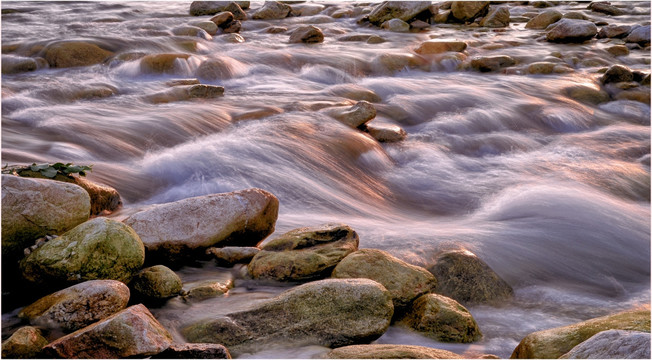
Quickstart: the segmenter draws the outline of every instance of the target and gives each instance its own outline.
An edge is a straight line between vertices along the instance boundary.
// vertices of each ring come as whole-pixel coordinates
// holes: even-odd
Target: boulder
[[[494,56],[488,56],[474,57],[471,61],[471,66],[474,70],[482,72],[488,72],[497,71],[503,68],[515,65],[516,61],[512,57],[505,55],[498,55]]]
[[[235,33],[239,33],[242,27],[242,23],[238,20],[236,20],[231,22],[222,29],[223,33],[228,34]]]
[[[488,14],[480,21],[480,25],[485,27],[496,28],[506,27],[509,26],[510,18],[510,14],[509,9],[505,6],[500,6],[489,10]]]
[[[531,19],[527,22],[525,28],[532,29],[546,29],[550,25],[562,19],[562,14],[556,10],[552,9],[548,10],[542,12]]]
[[[425,11],[428,11],[431,3],[428,1],[386,1],[376,6],[369,15],[369,22],[378,26],[387,21],[396,18],[406,22],[417,16],[419,14]]]
[[[290,36],[289,41],[291,43],[320,43],[324,41],[324,35],[320,29],[312,25],[304,25],[306,26],[301,26],[293,31]]]
[[[334,107],[325,109],[324,112],[335,119],[352,128],[357,128],[376,117],[376,110],[373,104],[363,100],[350,107]]]
[[[197,344],[188,343],[184,344],[173,344],[166,350],[151,357],[155,359],[230,359],[232,358],[228,349],[222,345],[216,344]]]
[[[193,282],[185,284],[185,289],[183,295],[185,299],[201,301],[207,299],[220,296],[226,294],[233,286],[233,280],[231,279],[225,281],[221,279],[216,280],[205,280]]]
[[[625,41],[629,43],[636,43],[642,46],[650,46],[650,25],[645,26],[640,26],[633,29],[626,38]]]
[[[61,234],[75,227],[89,218],[90,210],[90,198],[87,192],[77,185],[42,179],[32,179],[3,174],[1,177],[2,181],[2,221],[1,231],[3,262],[17,261],[23,255],[23,249],[33,244],[34,240],[49,234]]]
[[[451,15],[456,19],[463,22],[473,22],[476,18],[484,16],[487,12],[489,7],[490,1],[453,1],[451,5]]]
[[[265,1],[264,5],[252,14],[252,19],[263,20],[282,19],[287,17],[291,10],[290,6],[280,2],[274,1]]]
[[[229,79],[235,76],[237,70],[235,65],[240,63],[230,57],[222,56],[205,59],[198,67],[195,74],[198,78],[208,81],[222,80]]]
[[[583,13],[579,11],[569,11],[563,15],[563,18],[574,19],[589,20],[589,18]]]
[[[482,336],[477,324],[468,310],[453,299],[437,294],[426,294],[416,299],[404,317],[397,323],[411,328],[426,336],[438,341],[467,343],[479,340]]]
[[[407,136],[407,132],[402,128],[396,125],[386,125],[384,124],[380,125],[371,123],[366,125],[365,131],[371,135],[375,139],[380,142],[387,142],[387,143],[403,141]]]
[[[363,345],[352,345],[338,348],[331,351],[326,356],[332,359],[460,359],[464,357],[457,354],[446,350],[442,350],[423,346],[384,344],[367,344]]]
[[[592,11],[614,16],[623,15],[624,13],[622,10],[612,5],[608,2],[599,1],[591,2],[587,8]]]
[[[601,78],[601,82],[604,84],[613,83],[624,82],[628,82],[633,81],[634,77],[632,71],[628,68],[622,65],[617,64],[611,66],[604,74]]]
[[[215,22],[211,21],[196,21],[189,24],[198,28],[202,29],[211,36],[216,34],[219,28]]]
[[[394,32],[409,32],[410,28],[410,25],[404,21],[396,18],[388,20],[382,23],[380,27],[387,30]]]
[[[535,332],[530,334],[523,338],[511,355],[511,358],[520,358],[525,359],[538,358],[542,359],[549,358],[557,358],[569,352],[576,346],[598,333],[607,330],[628,330],[645,332],[649,334],[650,330],[650,310],[633,310],[596,318],[566,326]]]
[[[233,21],[234,21],[234,17],[232,13],[227,11],[224,11],[217,14],[210,19],[210,21],[220,28],[223,28],[227,26]]]
[[[450,17],[451,19],[451,10],[446,10],[442,11],[438,11],[438,13],[434,15],[433,19],[434,23],[438,24],[447,23],[449,19]]]
[[[60,283],[76,283],[88,280],[103,279],[109,279],[127,282],[131,279],[132,275],[143,266],[145,254],[143,244],[137,234],[128,226],[120,222],[105,218],[95,218],[75,227],[61,236],[51,240],[35,250],[20,263],[23,275],[29,281],[41,284]]]
[[[12,358],[15,359],[29,359],[38,358],[42,348],[48,344],[48,341],[44,338],[39,329],[30,326],[26,326],[18,329],[6,340],[2,344],[2,349],[1,354],[4,359]]]
[[[59,42],[46,46],[44,57],[47,61],[50,67],[61,68],[95,65],[101,63],[113,55],[113,52],[103,49],[95,44],[79,41],[68,41],[64,42]]]
[[[110,316],[126,307],[130,297],[129,289],[123,282],[112,280],[90,280],[61,290],[42,298],[21,310],[18,315],[21,319],[26,319],[32,324],[47,328],[60,329],[67,333],[75,331]]]
[[[209,15],[213,15],[220,12],[227,11],[245,14],[242,10],[243,9],[249,8],[250,2],[248,1],[234,1],[236,2],[228,1],[193,1],[190,6],[190,15],[195,16]]]
[[[598,33],[596,38],[621,38],[626,36],[631,32],[632,27],[628,25],[608,25],[602,27]]]
[[[553,27],[547,32],[546,37],[547,40],[553,42],[583,42],[592,38],[597,34],[597,28],[595,24],[589,21],[573,19],[561,19],[555,23]]]
[[[625,56],[629,55],[630,52],[628,48],[624,45],[615,45],[606,49],[607,52],[613,56]]]
[[[182,281],[176,273],[164,265],[156,265],[151,267],[145,268],[135,275],[131,283],[132,288],[136,291],[137,294],[146,298],[161,299],[169,298],[177,295],[181,292],[183,285]]]
[[[160,54],[152,54],[144,56],[140,60],[140,71],[144,74],[166,74],[173,75],[180,71],[182,67],[180,62],[189,58],[189,54],[175,53],[164,53]]]
[[[536,62],[529,65],[528,66],[528,73],[531,74],[550,74],[554,72],[554,69],[557,64],[551,62],[547,62],[543,61],[544,62]]]
[[[266,243],[260,252],[256,254],[248,266],[248,270],[253,278],[265,278],[283,281],[292,280],[309,280],[329,276],[334,267],[344,258],[358,248],[359,238],[356,232],[347,225],[330,223],[317,226],[294,229]]]
[[[181,332],[189,342],[224,344],[236,356],[243,351],[259,351],[268,347],[269,343],[299,344],[304,345],[314,344],[329,347],[337,347],[373,341],[379,337],[388,329],[393,312],[393,307],[390,295],[382,285],[367,279],[328,279],[308,283],[284,292],[273,298],[261,303],[249,310],[232,313],[220,318],[207,319],[183,328]]]
[[[374,103],[382,101],[382,98],[376,93],[374,91],[355,84],[348,83],[346,84],[339,84],[328,88],[328,93],[334,95],[353,100],[359,101],[363,100]]]
[[[601,103],[608,102],[610,98],[609,94],[605,91],[598,88],[592,86],[578,85],[574,85],[564,89],[564,92],[571,98],[582,102],[596,105]]]
[[[440,253],[435,259],[435,264],[427,268],[436,278],[438,282],[437,292],[463,303],[498,303],[513,297],[513,289],[484,262],[471,252],[467,250],[456,250]]]
[[[26,57],[22,57],[10,55],[2,55],[2,62],[1,71],[3,75],[13,74],[33,71],[37,70],[39,66],[36,60],[32,58]]]
[[[467,47],[466,42],[460,41],[451,41],[434,39],[423,42],[414,50],[418,54],[426,55],[433,54],[437,54],[451,51],[456,52],[460,52],[464,51]]]
[[[385,74],[403,70],[407,68],[415,68],[428,65],[427,61],[420,57],[413,54],[386,53],[377,56],[372,60],[371,67],[377,72]]]
[[[650,333],[637,331],[613,330],[606,330],[598,333],[576,346],[570,351],[559,358],[564,359],[650,359],[650,354],[651,341]]]
[[[172,338],[168,331],[158,322],[145,306],[139,304],[130,307],[115,314],[110,317],[65,336],[47,345],[43,350],[44,356],[52,358],[112,358],[145,357],[159,353],[168,348],[172,342]]]
[[[259,248],[255,247],[229,247],[217,248],[213,247],[206,250],[206,254],[214,256],[212,257],[217,260],[217,264],[220,266],[232,266],[239,263],[249,263],[252,259],[260,250]]]
[[[209,195],[185,199],[175,202],[153,206],[129,217],[125,222],[139,234],[150,256],[169,262],[185,260],[184,256],[192,256],[187,252],[199,251],[203,254],[206,248],[217,245],[228,245],[253,246],[273,232],[278,214],[278,199],[271,193],[255,188],[235,192]]]
[[[332,274],[332,278],[365,278],[373,280],[381,284],[390,292],[395,308],[403,308],[407,306],[418,297],[434,290],[437,284],[435,277],[423,268],[409,264],[384,251],[375,249],[363,249],[352,253],[343,259],[335,268]]]

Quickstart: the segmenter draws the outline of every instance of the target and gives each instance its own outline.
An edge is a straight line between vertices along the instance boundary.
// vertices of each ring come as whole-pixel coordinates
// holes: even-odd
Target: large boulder
[[[252,277],[273,279],[283,281],[291,280],[296,281],[310,280],[329,276],[334,267],[344,258],[351,253],[357,250],[359,242],[359,238],[356,232],[348,226],[343,224],[326,224],[318,226],[294,229],[270,241],[263,246],[261,251],[257,253],[248,265],[248,270]]]
[[[510,12],[507,6],[500,6],[490,9],[487,15],[480,21],[480,25],[485,27],[496,28],[505,27],[509,26],[510,18]]]
[[[265,1],[264,5],[260,8],[255,11],[252,15],[253,19],[261,20],[282,19],[288,16],[292,8],[288,5],[280,2],[274,1]]]
[[[415,50],[416,53],[424,55],[433,54],[437,54],[451,51],[456,52],[460,52],[464,51],[467,47],[466,42],[460,41],[453,41],[436,39],[432,39],[424,42],[419,45]]]
[[[222,345],[218,344],[197,344],[188,343],[184,344],[173,344],[166,350],[151,357],[155,359],[230,359],[232,358],[228,349]]]
[[[1,229],[3,262],[8,262],[12,259],[3,257],[7,256],[14,257],[18,260],[18,255],[22,255],[23,249],[31,245],[37,238],[50,234],[61,234],[75,227],[89,218],[90,210],[90,198],[87,192],[77,185],[42,179],[32,179],[3,174],[1,177],[2,181],[2,210]]]
[[[465,304],[474,303],[498,303],[513,297],[513,288],[501,278],[483,261],[474,254],[467,250],[456,250],[441,253],[436,257],[433,265],[427,268],[435,276],[438,282],[437,293],[447,296]]]
[[[464,357],[449,351],[422,346],[385,344],[365,344],[363,345],[352,345],[338,348],[331,351],[326,356],[332,359],[459,359]]]
[[[572,350],[574,347],[600,332],[607,330],[625,330],[640,331],[650,333],[650,310],[634,310],[592,319],[566,326],[535,332],[530,334],[523,338],[513,352],[510,358],[518,358],[527,359],[538,358],[542,359],[551,358],[558,358]]]
[[[371,23],[378,26],[387,21],[396,18],[407,22],[408,21],[423,12],[429,10],[431,3],[430,1],[386,1],[376,6],[368,16]]]
[[[484,16],[487,12],[489,7],[490,1],[453,1],[451,5],[451,15],[456,19],[463,22],[471,22],[477,18]]]
[[[363,100],[350,107],[334,107],[325,109],[324,112],[342,123],[352,128],[357,128],[375,118],[376,114],[376,110],[372,103]]]
[[[637,331],[613,330],[606,330],[598,333],[576,346],[570,351],[559,358],[566,359],[649,359],[651,354],[650,350],[651,344],[651,340],[650,333]]]
[[[531,19],[527,22],[525,28],[530,29],[546,29],[550,25],[562,19],[563,15],[559,11],[552,9],[541,12],[537,15]]]
[[[312,25],[304,25],[294,30],[290,36],[289,43],[320,43],[324,41],[324,36],[323,32],[319,28]]]
[[[84,223],[67,232],[61,236],[49,241],[34,251],[20,263],[24,277],[30,281],[41,284],[60,283],[76,283],[88,280],[103,279],[109,279],[128,282],[134,273],[140,270],[144,262],[145,253],[143,245],[137,234],[128,226],[120,222],[105,218],[95,218]]]
[[[204,320],[183,328],[182,333],[189,342],[224,344],[236,356],[243,351],[259,351],[265,348],[271,343],[298,344],[306,345],[311,344],[329,347],[335,347],[370,342],[378,338],[388,329],[393,313],[393,307],[390,295],[384,287],[376,282],[366,279],[328,279],[308,283],[289,290],[248,310],[229,314],[223,317]]]
[[[177,295],[181,292],[183,285],[182,281],[176,273],[164,265],[157,265],[143,269],[135,275],[131,283],[132,288],[137,292],[137,294],[146,298],[161,299],[169,298]]]
[[[583,42],[592,38],[596,35],[598,31],[596,25],[591,21],[575,19],[561,19],[555,23],[551,29],[546,34],[546,40],[553,42]]]
[[[99,64],[113,55],[113,52],[103,49],[95,44],[79,41],[67,41],[65,42],[57,42],[46,47],[44,57],[51,67],[62,68],[84,66]]]
[[[142,240],[150,256],[161,261],[174,263],[176,259],[183,261],[199,252],[203,253],[206,248],[219,244],[220,246],[229,245],[254,246],[274,231],[279,206],[278,199],[271,193],[258,189],[248,189],[240,191],[189,198],[174,202],[154,206],[130,216],[125,222],[135,230]]]
[[[436,285],[436,278],[425,269],[405,262],[384,251],[376,249],[362,249],[347,256],[333,269],[332,278],[366,278],[379,282],[390,292],[395,307],[403,308],[410,304],[414,299],[435,289]]]
[[[20,318],[27,319],[32,324],[47,328],[61,329],[67,333],[75,331],[110,316],[126,307],[130,297],[129,289],[123,282],[112,280],[90,280],[61,290],[42,298],[21,310],[18,315]]]
[[[130,307],[115,314],[110,317],[65,336],[49,344],[43,349],[43,353],[46,357],[57,358],[112,358],[145,357],[159,353],[168,348],[172,343],[172,338],[168,331],[158,322],[145,306],[139,304]]]
[[[642,46],[649,46],[651,37],[650,36],[650,30],[651,28],[649,24],[645,26],[640,26],[633,29],[626,38],[625,41],[629,43],[637,43]]]
[[[6,359],[10,358],[17,359],[30,359],[37,358],[42,348],[48,344],[48,341],[44,338],[39,329],[30,326],[26,326],[18,329],[6,340],[2,344],[2,349],[1,353],[2,357]]]

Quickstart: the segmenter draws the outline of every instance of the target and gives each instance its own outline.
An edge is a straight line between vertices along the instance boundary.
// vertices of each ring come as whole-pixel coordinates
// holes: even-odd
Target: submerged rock
[[[140,59],[140,71],[145,74],[166,74],[173,75],[180,71],[181,68],[180,61],[184,61],[189,58],[189,54],[175,53],[163,53],[161,54],[152,54],[145,56]]]
[[[428,10],[430,6],[430,2],[426,1],[386,1],[376,6],[369,15],[369,21],[373,24],[378,26],[387,21],[395,18],[407,22],[421,13]]]
[[[190,23],[190,25],[195,26],[202,29],[211,36],[216,34],[219,28],[213,21],[196,21],[198,22],[194,22]]]
[[[13,74],[34,71],[38,69],[39,65],[36,59],[31,58],[27,57],[22,57],[10,55],[2,55],[2,66],[1,68],[2,74]]]
[[[605,91],[595,87],[582,85],[577,85],[568,87],[563,90],[571,98],[582,102],[596,105],[601,103],[608,102],[610,98],[609,94]]]
[[[471,67],[475,70],[482,72],[486,72],[497,71],[503,68],[515,65],[516,61],[512,57],[505,55],[495,55],[497,56],[492,56],[476,57],[471,60]]]
[[[624,45],[615,45],[606,49],[606,51],[610,54],[614,56],[624,56],[629,55],[630,52],[628,48]]]
[[[206,254],[211,255],[216,259],[219,266],[232,266],[238,263],[249,263],[254,256],[261,250],[256,247],[229,247],[217,248],[213,247],[206,250]]]
[[[370,103],[363,100],[349,108],[345,107],[336,107],[325,109],[326,114],[353,128],[357,128],[376,117],[376,108]]]
[[[396,19],[391,19],[382,23],[380,27],[387,30],[394,32],[409,32],[410,28],[409,24],[402,20],[398,19],[394,18]]]
[[[489,7],[490,1],[453,1],[451,5],[451,15],[456,19],[463,22],[471,22],[477,18],[484,16],[487,12]]]
[[[328,93],[334,95],[342,97],[353,100],[361,101],[362,100],[367,101],[372,103],[381,102],[382,98],[376,93],[372,90],[368,89],[356,84],[346,83],[348,84],[341,84],[332,86],[327,89]]]
[[[367,124],[365,130],[367,132],[375,139],[380,142],[387,142],[387,143],[404,141],[407,136],[407,132],[402,128],[396,125],[389,125]]]
[[[137,294],[146,298],[159,299],[164,299],[179,295],[182,289],[183,285],[182,281],[176,273],[170,269],[162,265],[156,265],[151,267],[145,268],[135,275],[131,283],[132,288],[136,291]]]
[[[55,43],[46,47],[44,57],[51,67],[62,68],[94,65],[101,63],[113,55],[113,52],[103,49],[95,44],[78,41],[67,41]]]
[[[464,357],[457,354],[446,350],[442,350],[423,346],[384,344],[367,344],[363,345],[352,345],[338,348],[331,351],[326,356],[332,359],[460,359]]]
[[[598,333],[576,346],[570,351],[559,358],[564,359],[650,359],[650,346],[651,342],[650,333],[638,331],[608,330]]]
[[[407,68],[415,68],[424,66],[428,63],[422,58],[413,54],[384,53],[376,57],[372,60],[371,67],[377,72],[384,74],[403,70]]]
[[[2,350],[1,354],[4,359],[12,358],[15,359],[29,359],[38,358],[42,348],[48,344],[48,340],[44,338],[39,329],[30,326],[26,326],[18,329],[6,340],[2,344]]]
[[[625,41],[629,43],[636,43],[642,46],[650,46],[650,25],[645,26],[640,26],[633,29],[626,38]]]
[[[595,24],[589,21],[573,19],[561,19],[547,32],[546,37],[547,40],[553,42],[583,42],[592,38],[597,34],[597,28]]]
[[[606,25],[608,26],[603,26],[600,30],[597,35],[598,38],[619,38],[627,36],[631,31],[632,27],[628,25]]]
[[[225,281],[220,279],[218,280],[206,280],[185,284],[186,289],[183,295],[185,299],[201,301],[207,299],[220,296],[226,294],[233,286],[233,281],[229,280]]]
[[[282,19],[288,16],[291,10],[290,6],[280,2],[274,1],[265,1],[264,5],[253,13],[252,16],[253,19],[261,20]]]
[[[293,31],[289,39],[289,43],[320,43],[324,41],[324,35],[321,30],[317,27],[310,25],[302,26]]]
[[[608,2],[604,1],[594,1],[589,4],[590,5],[586,8],[592,11],[614,16],[623,15],[624,11],[612,5]]]
[[[434,40],[429,40],[422,43],[415,50],[416,53],[424,55],[433,54],[437,54],[451,51],[456,52],[460,52],[464,51],[467,47],[466,42],[460,41],[452,41],[433,39]]]
[[[557,64],[550,62],[536,62],[529,65],[528,66],[528,73],[531,74],[549,74],[554,72],[555,67]]]
[[[633,81],[634,77],[632,71],[628,68],[622,65],[617,64],[610,67],[604,74],[601,79],[602,84],[624,82],[628,82]]]
[[[562,19],[562,15],[559,11],[550,9],[552,10],[547,10],[541,13],[529,20],[526,24],[525,28],[532,29],[546,29],[550,25]]]
[[[501,6],[489,10],[488,14],[480,21],[480,25],[485,27],[496,28],[505,27],[509,26],[510,18],[510,14],[509,9],[505,6]]]
[[[222,345],[216,344],[199,344],[188,343],[184,344],[173,344],[164,351],[151,357],[155,359],[230,359],[232,358],[228,349]]]
[[[204,60],[198,67],[195,73],[197,77],[206,81],[224,80],[234,77],[236,73],[236,67],[240,63],[232,58],[225,56],[218,56]]]

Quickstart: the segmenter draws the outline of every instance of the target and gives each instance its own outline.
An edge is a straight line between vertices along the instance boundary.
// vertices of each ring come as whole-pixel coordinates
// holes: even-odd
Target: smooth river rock
[[[525,28],[530,29],[546,29],[550,25],[562,19],[562,15],[558,10],[550,9],[552,10],[547,10],[537,15],[531,19],[527,22]]]
[[[6,340],[2,344],[2,349],[1,354],[4,359],[12,358],[13,359],[30,359],[37,358],[42,348],[48,344],[48,341],[43,336],[40,330],[31,326],[26,326],[18,329]]]
[[[224,317],[207,319],[183,328],[181,332],[189,342],[224,344],[235,356],[244,351],[259,351],[266,348],[272,343],[315,345],[335,347],[371,342],[379,337],[388,329],[393,313],[393,307],[390,293],[379,283],[366,279],[326,279],[305,284],[284,292],[273,298],[259,304],[253,309],[229,314]]]
[[[292,8],[288,5],[280,2],[274,1],[265,1],[264,5],[252,14],[252,18],[258,20],[263,20],[282,19],[288,16]]]
[[[460,52],[464,51],[467,47],[466,42],[460,41],[451,41],[434,39],[423,42],[415,49],[415,53],[424,55],[433,54],[437,54],[451,51],[456,52]]]
[[[603,26],[600,30],[597,35],[598,38],[619,38],[627,36],[631,32],[632,27],[628,25],[615,25],[611,25]]]
[[[371,123],[366,125],[365,131],[369,133],[373,138],[380,142],[387,142],[385,143],[398,142],[403,141],[407,136],[407,132],[402,128],[396,125],[390,125],[382,124],[380,125]]]
[[[471,61],[471,67],[475,70],[482,72],[490,72],[497,71],[503,68],[515,65],[516,61],[512,57],[505,55],[497,55],[493,56],[486,56],[474,57]]]
[[[350,107],[334,107],[325,109],[324,112],[342,123],[352,128],[357,128],[375,118],[376,114],[376,110],[373,104],[363,100]]]
[[[320,43],[324,41],[324,35],[321,30],[317,27],[312,25],[308,25],[304,26],[301,26],[293,31],[290,36],[289,41],[291,43]]]
[[[598,31],[595,24],[587,20],[569,19],[561,19],[555,23],[553,27],[547,32],[546,37],[547,40],[553,42],[564,42],[581,43],[594,37]]]
[[[617,64],[610,67],[604,74],[601,79],[602,84],[624,82],[629,82],[634,80],[634,76],[631,70],[625,66]]]
[[[219,266],[232,266],[238,263],[249,263],[254,256],[259,252],[260,252],[260,248],[254,247],[229,247],[217,248],[213,247],[206,250],[206,254],[211,256],[215,258]]]
[[[216,344],[200,344],[187,343],[183,344],[173,344],[167,349],[156,355],[151,357],[155,359],[230,359],[232,358],[228,349],[222,345]]]
[[[369,15],[369,21],[373,24],[378,26],[387,21],[396,18],[406,22],[423,12],[429,9],[431,2],[429,1],[386,1],[376,6]]]
[[[236,2],[228,1],[193,1],[190,6],[190,10],[189,11],[191,16],[211,15],[225,11],[231,11],[233,5],[237,5],[240,10],[244,9],[249,8],[251,2],[247,1],[234,1]]]
[[[477,18],[483,16],[487,13],[490,2],[488,1],[453,1],[451,5],[451,15],[456,19],[463,22],[471,22]]]
[[[326,356],[332,359],[460,359],[464,357],[449,351],[422,346],[408,345],[382,344],[365,344],[363,345],[352,345],[338,348],[331,351]]]
[[[400,19],[391,19],[382,23],[380,27],[387,30],[394,32],[409,32],[410,28],[410,24],[409,24],[404,21]]]
[[[480,21],[480,25],[485,27],[496,28],[506,27],[509,26],[510,18],[510,12],[507,6],[500,6],[499,7],[491,8],[486,16]]]
[[[83,66],[88,66],[98,64],[104,61],[113,55],[113,52],[103,49],[95,44],[78,41],[66,41],[52,44],[46,47],[44,57],[51,67],[59,68],[63,68]]]
[[[651,338],[650,333],[637,331],[613,330],[606,330],[598,333],[576,346],[570,351],[559,358],[566,359],[649,359],[651,356]]]
[[[629,43],[637,43],[642,46],[650,46],[650,25],[645,26],[640,26],[633,29],[626,38],[625,41]]]
[[[146,298],[161,299],[169,298],[177,295],[181,292],[183,285],[182,281],[176,273],[164,265],[156,265],[151,267],[145,268],[136,274],[130,284],[137,294]]]

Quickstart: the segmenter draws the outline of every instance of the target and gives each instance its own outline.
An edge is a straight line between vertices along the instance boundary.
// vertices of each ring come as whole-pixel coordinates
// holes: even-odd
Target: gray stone
[[[505,6],[501,6],[490,9],[487,15],[480,21],[480,25],[485,27],[496,28],[506,27],[509,26],[510,18],[510,14],[509,9]]]
[[[220,12],[225,11],[231,11],[233,5],[237,5],[240,10],[245,9],[249,7],[249,1],[238,1],[234,2],[228,1],[193,1],[190,6],[190,15],[196,16],[207,15],[213,15]]]
[[[320,43],[324,41],[324,35],[321,30],[317,27],[310,25],[302,26],[293,31],[289,39],[289,43]]]
[[[288,16],[291,10],[291,6],[275,1],[265,1],[264,5],[253,13],[252,16],[253,19],[261,20],[282,19]]]
[[[324,112],[335,119],[352,128],[357,128],[376,117],[376,110],[373,104],[363,100],[350,107],[336,107],[325,109]]]
[[[603,26],[600,30],[597,35],[598,38],[619,38],[627,36],[631,32],[632,27],[628,25],[606,25],[608,26]]]
[[[570,351],[559,358],[565,359],[649,359],[651,355],[650,351],[651,343],[650,333],[638,331],[612,330],[606,330],[598,333],[576,346]]]
[[[573,19],[562,19],[555,23],[551,29],[547,32],[546,37],[547,40],[553,42],[583,42],[592,38],[597,34],[597,28],[595,24],[589,21]]]
[[[223,266],[232,266],[238,263],[249,263],[254,256],[261,250],[256,247],[230,247],[216,248],[215,247],[207,249],[206,253],[213,256],[217,261],[218,265]]]
[[[562,15],[559,11],[550,9],[552,10],[547,10],[539,14],[528,21],[525,27],[529,29],[546,29],[550,25],[562,19]]]
[[[410,20],[419,14],[429,9],[431,2],[429,1],[386,1],[376,6],[369,15],[369,21],[373,24],[378,26],[386,21],[396,18],[406,22]]]
[[[222,345],[216,344],[199,344],[188,343],[184,344],[173,344],[166,350],[151,357],[155,359],[230,359],[232,358],[228,349]]]
[[[178,295],[181,291],[183,286],[182,281],[176,273],[170,269],[162,265],[156,265],[151,267],[145,268],[135,275],[130,285],[138,294],[147,298],[164,299]]]
[[[404,21],[400,19],[395,18],[387,21],[381,24],[381,28],[384,29],[394,32],[409,32],[410,28],[410,25]]]
[[[338,348],[331,351],[326,356],[332,359],[459,359],[464,357],[452,352],[423,346],[384,344],[367,344],[363,345],[352,345]]]
[[[608,2],[599,1],[591,2],[587,8],[594,12],[598,12],[614,16],[623,15],[624,13],[622,10],[612,5]]]
[[[636,43],[642,46],[650,46],[650,25],[645,26],[641,26],[634,28],[626,38],[625,41],[629,43]]]

